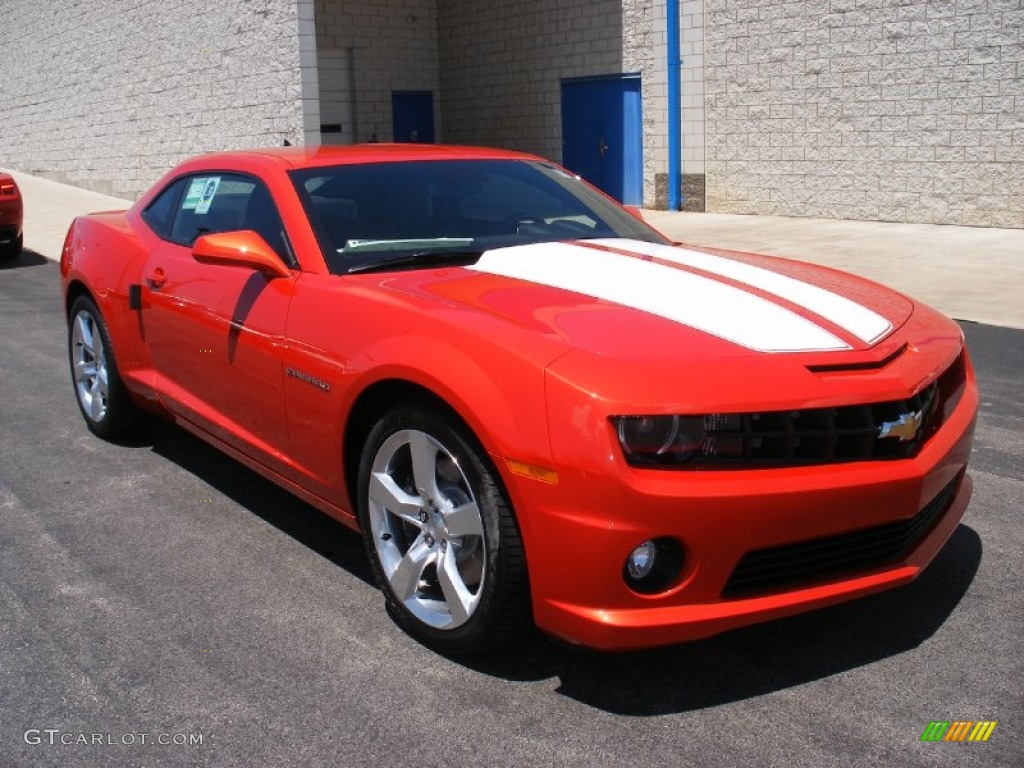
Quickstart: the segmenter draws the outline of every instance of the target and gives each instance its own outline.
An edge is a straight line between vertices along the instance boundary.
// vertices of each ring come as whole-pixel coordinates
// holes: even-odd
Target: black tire
[[[69,315],[68,336],[68,351],[72,385],[79,408],[88,427],[93,433],[105,439],[124,438],[140,434],[151,424],[151,417],[132,402],[120,376],[114,351],[105,322],[94,302],[88,296],[80,296],[74,302]],[[82,380],[76,373],[76,362],[83,365]],[[105,370],[106,386],[103,392],[101,370]],[[90,362],[95,375],[87,376]],[[97,338],[101,344],[96,346]]]
[[[476,437],[455,415],[428,403],[406,403],[386,413],[373,427],[363,447],[358,477],[358,514],[367,553],[390,614],[409,634],[442,654],[453,656],[487,653],[512,640],[530,621],[530,603],[527,565],[519,529],[500,478]],[[422,505],[419,524],[408,520],[416,512],[407,512],[405,519],[389,512],[377,497],[371,506],[371,477],[377,464],[375,487],[389,455],[387,476]],[[420,575],[407,583],[417,585],[405,600],[398,594],[382,563],[382,551],[397,582],[398,568],[393,567],[399,554],[403,564],[417,546],[421,552],[432,538],[434,565],[412,566]],[[422,444],[421,433],[433,441],[437,495],[434,505],[412,485],[421,485],[412,470],[413,443]],[[449,599],[453,569],[475,606],[469,611],[461,600],[454,611]],[[457,525],[471,530],[470,515],[454,522],[450,512],[474,509],[478,512],[480,534],[456,535]],[[452,626],[437,626],[445,621],[444,609],[448,610]],[[450,561],[444,558],[451,548]]]
[[[16,258],[21,254],[23,247],[23,235],[19,235],[15,240],[10,243],[4,245],[0,245],[0,259],[5,260],[9,259],[12,260]]]

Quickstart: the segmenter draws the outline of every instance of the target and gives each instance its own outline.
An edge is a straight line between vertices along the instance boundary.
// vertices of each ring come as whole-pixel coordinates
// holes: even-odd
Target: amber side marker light
[[[507,466],[513,474],[549,484],[558,484],[558,476],[555,470],[511,459],[506,459]]]

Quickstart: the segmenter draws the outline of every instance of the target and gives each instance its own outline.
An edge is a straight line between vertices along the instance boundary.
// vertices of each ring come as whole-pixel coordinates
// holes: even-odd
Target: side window
[[[287,264],[294,265],[282,222],[270,194],[262,183],[250,177],[226,173],[213,173],[189,177],[177,208],[170,239],[178,244],[191,246],[198,237],[205,234],[243,230],[253,230],[260,234]]]
[[[142,218],[157,235],[163,238],[169,237],[171,226],[176,208],[185,181],[184,177],[175,181],[162,192],[142,213]]]
[[[188,177],[184,195],[179,204],[171,235],[173,241],[190,247],[200,235],[240,230],[245,207],[255,185],[253,181],[226,173]]]

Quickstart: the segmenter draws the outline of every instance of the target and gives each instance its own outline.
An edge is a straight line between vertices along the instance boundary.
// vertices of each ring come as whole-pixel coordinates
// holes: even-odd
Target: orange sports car
[[[103,438],[145,428],[149,414],[164,415],[362,534],[371,563],[394,616],[414,635],[445,654],[481,652],[508,640],[528,622],[565,641],[603,649],[625,649],[679,642],[877,592],[912,581],[943,546],[965,511],[973,487],[966,472],[977,408],[977,385],[958,325],[915,301],[863,279],[800,262],[675,244],[573,174],[539,157],[495,150],[453,147],[368,145],[314,149],[290,148],[211,154],[172,169],[128,210],[79,217],[69,230],[61,262],[72,385],[86,425]]]

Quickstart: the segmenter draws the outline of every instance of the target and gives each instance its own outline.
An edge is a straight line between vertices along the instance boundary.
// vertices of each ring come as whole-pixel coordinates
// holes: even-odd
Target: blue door
[[[636,205],[642,204],[642,127],[641,84],[639,75],[621,75],[610,77],[562,80],[562,99],[563,165],[621,202]]]
[[[392,92],[393,140],[400,143],[434,143],[433,93],[428,92]]]

